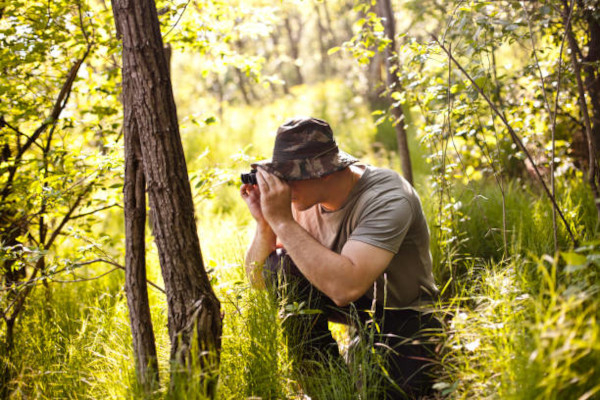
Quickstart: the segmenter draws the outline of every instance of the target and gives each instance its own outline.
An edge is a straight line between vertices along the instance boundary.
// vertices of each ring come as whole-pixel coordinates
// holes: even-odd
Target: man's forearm
[[[322,245],[295,221],[287,221],[274,227],[278,240],[283,244],[287,252],[301,272],[309,281],[339,305],[344,305],[358,297],[356,293],[353,293],[354,267],[352,261],[346,257],[336,253]]]
[[[276,248],[276,235],[268,224],[264,223],[258,223],[256,229],[254,237],[250,246],[247,251],[245,261],[245,267],[246,273],[250,282],[253,286],[261,288],[264,287],[264,282],[262,276],[262,269],[266,259]]]

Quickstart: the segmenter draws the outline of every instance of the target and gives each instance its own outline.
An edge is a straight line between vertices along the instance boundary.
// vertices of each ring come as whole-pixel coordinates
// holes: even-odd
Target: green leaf
[[[402,102],[404,101],[404,97],[403,93],[395,91],[391,94],[391,98],[397,101],[401,101]]]
[[[487,79],[484,75],[483,77],[475,78],[475,83],[481,88],[483,88],[485,86]]]
[[[587,262],[587,258],[583,255],[573,252],[563,252],[562,251],[561,256],[565,261],[568,265],[574,266],[578,266],[585,265]]]
[[[339,46],[331,48],[327,51],[327,55],[331,55],[341,50],[341,47]]]

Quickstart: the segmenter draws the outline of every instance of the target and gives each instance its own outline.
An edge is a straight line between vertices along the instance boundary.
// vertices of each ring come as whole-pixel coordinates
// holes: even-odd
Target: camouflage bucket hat
[[[300,180],[318,178],[340,170],[359,161],[357,159],[339,149],[333,135],[332,130],[328,123],[320,119],[307,117],[301,117],[288,120],[278,128],[276,136],[272,159],[251,164],[253,168],[260,167],[282,179],[289,180]]]

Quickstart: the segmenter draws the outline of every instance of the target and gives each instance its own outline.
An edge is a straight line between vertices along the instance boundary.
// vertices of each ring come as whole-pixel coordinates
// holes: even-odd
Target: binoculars
[[[258,184],[257,181],[256,175],[257,171],[256,169],[252,169],[249,173],[242,173],[241,175],[241,179],[242,183],[247,184],[251,184],[255,185]]]

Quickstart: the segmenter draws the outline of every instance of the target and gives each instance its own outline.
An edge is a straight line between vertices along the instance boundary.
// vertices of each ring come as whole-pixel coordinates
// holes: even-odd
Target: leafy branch
[[[2,191],[2,201],[4,202],[10,193],[12,184],[19,165],[24,155],[29,149],[49,126],[56,123],[62,112],[66,106],[71,93],[73,84],[76,78],[81,66],[90,53],[92,48],[92,43],[88,43],[86,50],[81,58],[79,58],[71,68],[66,80],[61,89],[50,114],[33,133],[30,137],[21,133],[23,136],[27,137],[27,141],[23,145],[19,147],[11,166],[8,168],[9,175]],[[19,130],[10,126],[4,122],[8,126],[20,134]]]
[[[438,39],[435,35],[431,35],[433,39],[447,55],[450,59],[472,84],[480,95],[483,97],[490,107],[503,123],[507,129],[513,141],[526,156],[530,162],[534,170],[536,176],[539,180],[547,196],[552,203],[554,208],[558,213],[563,222],[566,229],[574,245],[577,246],[577,242],[568,224],[553,195],[548,188],[532,156],[525,146],[520,138],[508,122],[504,114],[500,112],[498,108],[490,99],[482,89],[475,81],[472,77],[455,58],[451,53]]]
[[[117,270],[121,270],[125,271],[125,267],[113,260],[102,258],[98,258],[96,259],[90,260],[73,264],[60,270],[56,271],[51,274],[38,277],[30,282],[30,281],[21,283],[15,287],[1,287],[0,292],[4,292],[16,289],[19,289],[30,286],[34,286],[47,279],[59,283],[74,283],[94,280],[99,279]],[[71,270],[74,268],[79,268],[88,265],[94,264],[96,263],[106,263],[115,267],[106,272],[94,277],[88,278],[83,278],[71,280],[60,280],[52,277],[68,271],[67,269]],[[166,294],[165,290],[154,282],[147,279],[147,283],[164,294]],[[5,311],[0,310],[0,316],[2,316],[9,311],[11,306],[9,306]]]

